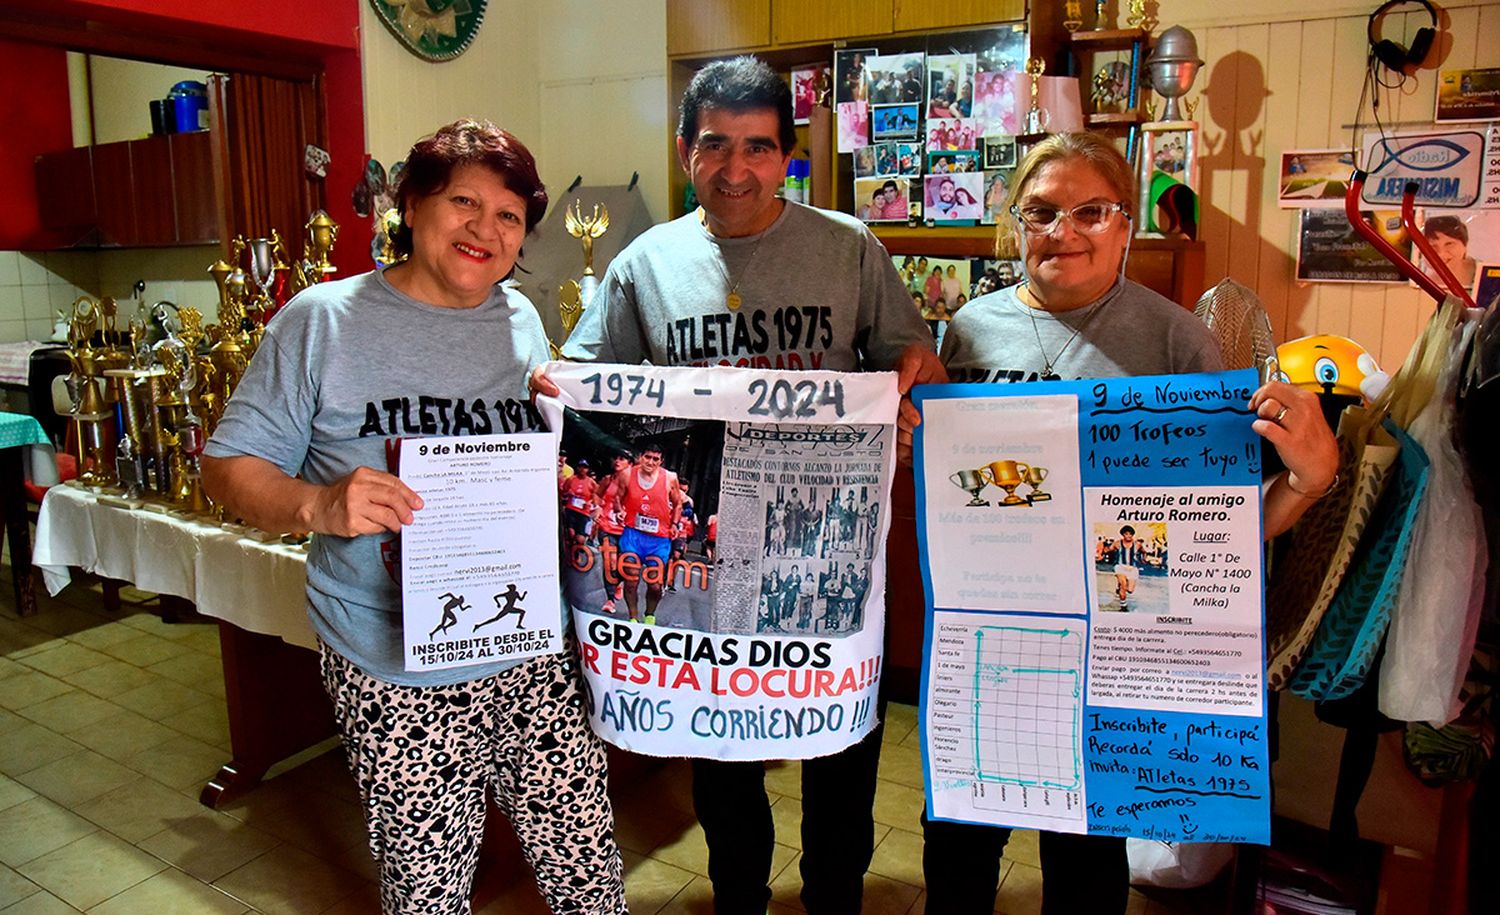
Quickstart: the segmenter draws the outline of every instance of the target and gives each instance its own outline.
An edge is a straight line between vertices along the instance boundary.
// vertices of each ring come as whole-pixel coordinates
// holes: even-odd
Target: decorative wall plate
[[[390,32],[410,51],[423,59],[434,62],[451,60],[462,54],[474,40],[484,17],[486,0],[370,0],[371,5]]]

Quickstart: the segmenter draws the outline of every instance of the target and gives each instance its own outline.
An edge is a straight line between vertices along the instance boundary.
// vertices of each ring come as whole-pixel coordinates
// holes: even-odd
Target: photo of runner
[[[1095,522],[1093,526],[1095,541],[1095,585],[1097,610],[1105,612],[1133,612],[1165,615],[1169,608],[1167,525],[1161,522]]]

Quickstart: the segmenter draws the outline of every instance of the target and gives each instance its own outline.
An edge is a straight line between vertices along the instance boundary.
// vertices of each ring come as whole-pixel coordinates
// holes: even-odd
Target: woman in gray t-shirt
[[[1131,233],[1132,169],[1109,140],[1093,133],[1056,134],[1034,147],[1014,175],[1007,207],[1014,223],[1001,226],[1002,241],[1019,241],[1026,282],[975,298],[952,318],[940,353],[953,382],[1014,382],[1214,371],[1223,367],[1214,339],[1203,324],[1187,310],[1124,278],[1124,264]],[[1264,532],[1269,538],[1284,530],[1336,482],[1337,448],[1314,394],[1275,381],[1259,389],[1249,403],[1259,414],[1253,428],[1275,446],[1289,470],[1268,483],[1264,503]],[[1044,915],[1120,915],[1128,903],[1129,869],[1123,837],[1042,832],[1039,841]],[[995,909],[1001,855],[1011,830],[924,818],[924,871],[929,915],[987,915]]]

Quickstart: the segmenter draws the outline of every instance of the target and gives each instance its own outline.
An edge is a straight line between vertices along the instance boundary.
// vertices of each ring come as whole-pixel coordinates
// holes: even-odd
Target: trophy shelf
[[[1132,111],[1133,112],[1113,112],[1091,113],[1086,116],[1086,124],[1091,127],[1118,127],[1144,124],[1147,120],[1147,116],[1141,113]]]
[[[1129,49],[1136,42],[1149,43],[1150,34],[1146,29],[1138,28],[1094,30],[1080,30],[1067,34],[1066,40],[1073,45],[1081,52],[1088,52]]]

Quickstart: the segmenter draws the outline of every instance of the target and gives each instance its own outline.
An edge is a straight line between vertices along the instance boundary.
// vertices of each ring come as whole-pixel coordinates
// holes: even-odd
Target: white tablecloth
[[[127,581],[143,590],[174,595],[192,601],[200,613],[227,621],[246,630],[277,636],[290,643],[314,649],[317,643],[306,613],[305,555],[301,550],[278,543],[259,543],[205,522],[144,510],[133,510],[102,504],[85,488],[64,484],[50,488],[41,508],[32,560],[41,569],[49,593],[55,595],[69,583],[68,566],[77,566],[105,577]]]

